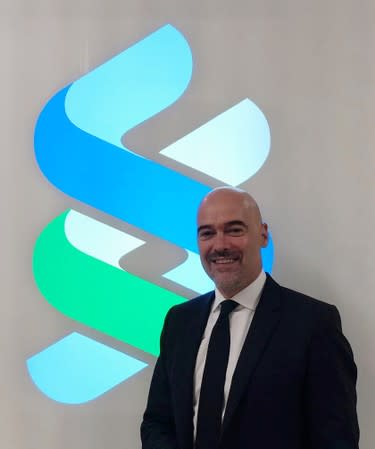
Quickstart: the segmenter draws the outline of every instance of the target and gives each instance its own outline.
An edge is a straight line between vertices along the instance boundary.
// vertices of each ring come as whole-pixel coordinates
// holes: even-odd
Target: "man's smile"
[[[217,259],[212,261],[213,263],[218,264],[229,264],[234,262],[237,260],[230,258],[219,258]]]
[[[209,255],[207,259],[209,263],[212,263],[216,265],[228,265],[233,264],[237,262],[241,259],[240,254],[232,252],[232,253],[226,252],[228,253],[220,254],[214,253]]]

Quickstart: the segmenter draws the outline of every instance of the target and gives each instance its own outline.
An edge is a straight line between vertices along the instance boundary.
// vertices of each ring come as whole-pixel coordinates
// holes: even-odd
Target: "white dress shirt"
[[[244,289],[231,298],[239,304],[229,317],[230,335],[231,336],[229,357],[224,388],[224,393],[223,416],[225,411],[227,401],[233,374],[241,351],[252,321],[256,307],[259,301],[266,278],[265,272],[262,270],[256,279]],[[194,437],[196,433],[197,415],[199,403],[200,390],[202,381],[208,346],[212,330],[220,314],[220,305],[225,299],[219,290],[215,289],[215,297],[197,355],[194,377],[193,405],[194,409]]]

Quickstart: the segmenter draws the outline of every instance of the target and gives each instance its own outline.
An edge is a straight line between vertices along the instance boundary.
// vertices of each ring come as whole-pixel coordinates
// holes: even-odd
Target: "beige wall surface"
[[[141,126],[129,135],[132,147],[145,154],[150,147],[156,152],[247,96],[266,114],[271,128],[272,143],[270,155],[262,169],[242,186],[256,197],[272,230],[275,244],[274,276],[282,284],[337,305],[341,313],[344,331],[352,345],[359,371],[358,394],[362,449],[375,448],[375,363],[374,359],[375,291],[374,261],[375,257],[375,209],[374,204],[375,118],[375,3],[371,0],[286,0],[197,1],[169,0],[150,1],[140,0],[0,0],[1,110],[0,192],[2,205],[0,243],[1,308],[0,321],[1,374],[0,389],[0,448],[5,449],[101,449],[105,447],[131,449],[140,448],[138,429],[154,361],[151,356],[141,355],[152,366],[95,400],[78,406],[61,405],[42,395],[33,385],[26,370],[25,359],[72,331],[77,330],[121,350],[125,345],[62,316],[42,298],[33,281],[31,261],[35,240],[46,224],[68,207],[85,208],[47,183],[34,160],[33,143],[34,123],[44,104],[53,93],[166,23],[171,23],[185,35],[194,53],[194,74],[186,95],[166,112]]]

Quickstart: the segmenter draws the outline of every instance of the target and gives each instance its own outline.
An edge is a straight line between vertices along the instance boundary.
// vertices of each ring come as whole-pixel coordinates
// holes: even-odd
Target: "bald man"
[[[167,315],[161,338],[161,352],[155,368],[141,430],[143,449],[358,449],[359,432],[356,411],[356,370],[350,345],[342,334],[340,318],[337,309],[333,306],[280,286],[262,269],[261,248],[268,245],[268,231],[255,201],[248,193],[236,188],[220,188],[212,191],[203,199],[198,212],[198,244],[202,265],[215,284],[214,291],[172,308]]]

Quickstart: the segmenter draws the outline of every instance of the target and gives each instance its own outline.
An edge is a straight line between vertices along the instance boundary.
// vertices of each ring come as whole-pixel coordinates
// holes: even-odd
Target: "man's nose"
[[[229,248],[230,246],[229,240],[227,235],[223,232],[218,232],[215,237],[214,244],[214,249],[218,251],[219,250],[225,250]]]

